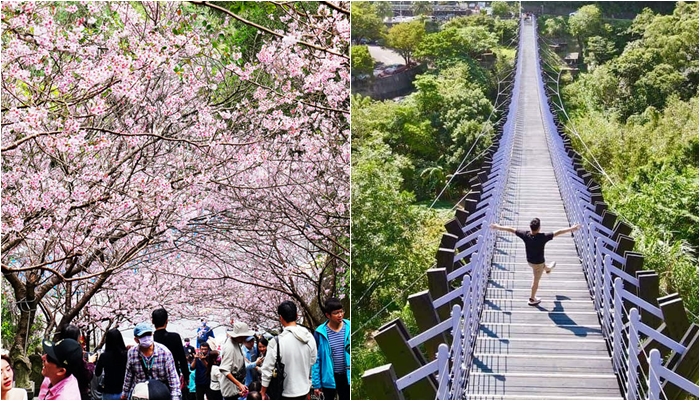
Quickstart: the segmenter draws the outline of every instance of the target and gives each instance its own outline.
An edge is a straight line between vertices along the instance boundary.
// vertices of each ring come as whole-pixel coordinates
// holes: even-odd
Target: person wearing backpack
[[[128,350],[126,373],[122,390],[121,399],[127,399],[134,390],[136,384],[152,379],[156,381],[149,381],[149,389],[153,386],[160,386],[167,387],[173,400],[181,399],[180,381],[172,354],[165,346],[153,340],[154,327],[147,322],[137,324],[134,330],[136,346]]]
[[[349,367],[350,321],[344,318],[343,306],[338,298],[329,298],[325,304],[324,312],[328,320],[319,326],[314,333],[318,346],[318,357],[312,369],[312,384],[316,397],[320,396],[322,391],[325,400],[333,400],[337,394],[339,400],[350,400],[350,394]]]
[[[292,301],[284,301],[278,307],[279,320],[284,330],[273,340],[269,342],[268,349],[262,368],[262,384],[261,395],[264,400],[267,395],[268,388],[273,377],[273,371],[279,358],[284,366],[284,372],[281,395],[281,399],[307,399],[311,385],[310,379],[311,367],[316,362],[317,352],[316,342],[311,332],[306,328],[296,324],[297,316],[297,307]]]

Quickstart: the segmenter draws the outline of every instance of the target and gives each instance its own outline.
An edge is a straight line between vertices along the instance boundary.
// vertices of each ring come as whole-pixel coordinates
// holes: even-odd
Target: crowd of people
[[[135,346],[126,347],[121,331],[115,328],[106,332],[104,352],[98,355],[84,352],[79,340],[80,330],[71,324],[61,331],[59,341],[43,341],[42,372],[43,379],[38,396],[41,400],[78,399],[99,399],[108,400],[127,399],[256,400],[271,399],[309,399],[312,395],[317,398],[349,400],[350,321],[344,318],[343,306],[338,298],[331,298],[325,303],[324,312],[328,320],[313,331],[296,323],[298,315],[296,305],[290,301],[282,302],[276,309],[283,329],[277,337],[254,332],[245,322],[236,321],[226,333],[226,339],[216,347],[214,333],[203,318],[196,334],[196,347],[192,346],[188,337],[183,340],[178,333],[167,331],[168,313],[164,308],[153,310],[150,321],[137,324],[133,331]],[[2,355],[2,399],[27,399],[26,390],[13,388],[13,374],[10,357]],[[271,387],[281,363],[285,366],[281,389]]]

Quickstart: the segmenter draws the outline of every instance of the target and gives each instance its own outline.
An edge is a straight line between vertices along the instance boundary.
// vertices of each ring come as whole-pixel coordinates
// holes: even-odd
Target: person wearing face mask
[[[1,363],[2,377],[2,385],[1,390],[2,400],[27,400],[27,393],[25,389],[18,388],[14,388],[14,373],[11,365],[11,361],[8,355],[3,354]]]
[[[172,353],[163,345],[153,341],[154,328],[149,322],[138,323],[134,330],[134,340],[138,345],[129,349],[127,356],[127,367],[122,390],[121,399],[127,399],[133,391],[136,384],[151,379],[161,382],[169,388],[169,392],[173,400],[178,400],[181,398],[180,383]]]
[[[197,330],[197,342],[196,344],[197,348],[200,348],[201,344],[208,341],[209,338],[215,338],[213,331],[207,324],[206,319],[201,319],[201,326]]]
[[[184,339],[184,344],[183,349],[186,356],[187,357],[191,356],[190,355],[194,356],[195,354],[195,348],[191,345],[189,337]]]

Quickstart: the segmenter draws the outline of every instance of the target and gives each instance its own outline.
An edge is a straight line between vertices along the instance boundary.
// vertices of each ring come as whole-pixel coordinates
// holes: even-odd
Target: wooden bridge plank
[[[587,356],[608,357],[609,355],[606,345],[601,337],[595,338],[583,337],[576,337],[572,339],[571,336],[560,337],[540,336],[527,337],[519,336],[518,337],[508,338],[479,337],[476,344],[474,352],[479,353],[501,354],[505,353],[539,355],[551,354],[576,356],[580,355]]]

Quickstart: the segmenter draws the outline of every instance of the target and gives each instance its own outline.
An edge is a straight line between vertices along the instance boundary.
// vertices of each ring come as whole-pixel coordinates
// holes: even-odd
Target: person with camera
[[[206,392],[210,385],[210,378],[208,374],[209,370],[209,364],[208,357],[210,352],[210,348],[208,342],[204,342],[200,344],[199,350],[195,355],[190,367],[195,370],[196,400],[204,400]]]

